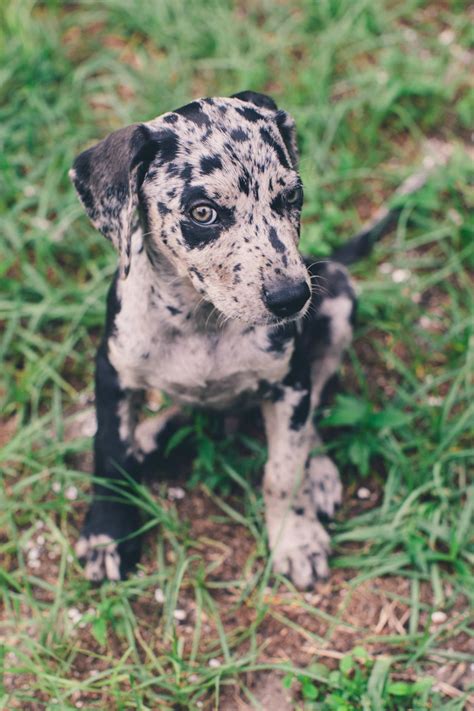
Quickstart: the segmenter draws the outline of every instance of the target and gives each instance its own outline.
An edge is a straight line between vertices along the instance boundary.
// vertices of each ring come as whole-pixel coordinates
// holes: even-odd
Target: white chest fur
[[[270,347],[267,326],[251,328],[237,321],[228,322],[219,329],[214,320],[209,326],[205,319],[193,318],[193,308],[186,302],[186,295],[176,289],[159,289],[155,278],[143,260],[136,259],[134,272],[127,281],[119,284],[120,310],[115,319],[114,335],[109,338],[109,358],[118,373],[122,387],[131,389],[159,389],[178,403],[221,408],[230,406],[244,397],[257,392],[262,383],[279,383],[287,371],[293,345],[289,340],[281,352],[276,353]],[[155,280],[155,285],[150,282],[151,275]]]

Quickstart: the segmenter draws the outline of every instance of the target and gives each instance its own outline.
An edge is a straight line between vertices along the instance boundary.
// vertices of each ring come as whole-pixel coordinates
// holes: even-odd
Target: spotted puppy
[[[146,122],[116,131],[78,157],[70,174],[84,207],[94,226],[113,243],[119,253],[119,269],[108,296],[105,336],[98,351],[96,369],[97,433],[95,437],[95,494],[76,548],[89,580],[118,579],[139,559],[139,510],[131,503],[124,503],[117,492],[129,477],[139,480],[144,458],[157,446],[161,448],[184,406],[225,411],[260,404],[269,447],[263,485],[266,520],[274,570],[290,577],[298,588],[307,588],[328,574],[329,537],[320,520],[332,516],[341,499],[341,484],[336,466],[327,456],[312,453],[322,445],[312,421],[326,383],[336,371],[353,334],[355,294],[345,267],[336,261],[308,264],[298,251],[303,190],[297,170],[298,157],[293,119],[267,96],[244,91],[229,98],[205,98]],[[175,403],[155,417],[140,421],[139,413],[146,389],[159,389]],[[346,263],[368,248],[370,240],[362,234],[335,256]]]

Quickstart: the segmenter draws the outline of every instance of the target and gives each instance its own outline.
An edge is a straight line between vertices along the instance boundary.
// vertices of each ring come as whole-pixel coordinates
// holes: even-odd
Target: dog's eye
[[[191,218],[197,223],[201,225],[209,225],[214,223],[217,218],[217,214],[216,210],[212,207],[206,204],[201,204],[193,207],[190,212]]]
[[[285,197],[287,204],[293,205],[299,201],[301,197],[301,192],[300,188],[297,188],[290,190],[286,193]]]

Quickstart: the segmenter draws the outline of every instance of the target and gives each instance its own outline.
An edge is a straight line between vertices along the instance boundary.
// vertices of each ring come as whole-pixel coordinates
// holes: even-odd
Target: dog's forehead
[[[174,111],[162,115],[147,124],[158,134],[158,142],[172,146],[172,150],[157,151],[156,165],[172,164],[170,173],[178,171],[186,182],[202,178],[212,182],[216,180],[230,184],[242,181],[242,171],[249,171],[250,175],[272,173],[275,184],[285,185],[294,182],[297,176],[291,165],[287,151],[279,134],[275,118],[275,112],[235,98],[216,97],[196,100]]]

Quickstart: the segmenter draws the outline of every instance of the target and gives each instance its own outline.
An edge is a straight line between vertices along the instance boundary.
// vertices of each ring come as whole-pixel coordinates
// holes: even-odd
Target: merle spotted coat
[[[223,411],[260,404],[269,446],[263,484],[266,523],[274,570],[291,577],[297,587],[306,588],[328,573],[329,537],[320,520],[332,516],[341,499],[341,484],[336,466],[327,456],[313,452],[321,444],[312,419],[326,382],[335,372],[352,337],[355,297],[346,269],[337,261],[308,265],[298,250],[303,191],[298,171],[294,121],[267,96],[245,91],[230,98],[205,98],[146,122],[121,129],[77,157],[70,175],[92,223],[116,246],[120,267],[109,292],[105,335],[97,356],[96,383],[97,432],[95,438],[95,476],[100,479],[76,550],[90,580],[118,579],[138,560],[140,537],[132,535],[141,525],[136,507],[121,501],[115,489],[128,475],[139,481],[143,459],[158,446],[162,446],[173,422],[180,419],[183,405]],[[140,405],[147,389],[159,389],[175,403],[152,418],[139,420]],[[346,262],[369,245],[365,234],[335,256]]]

